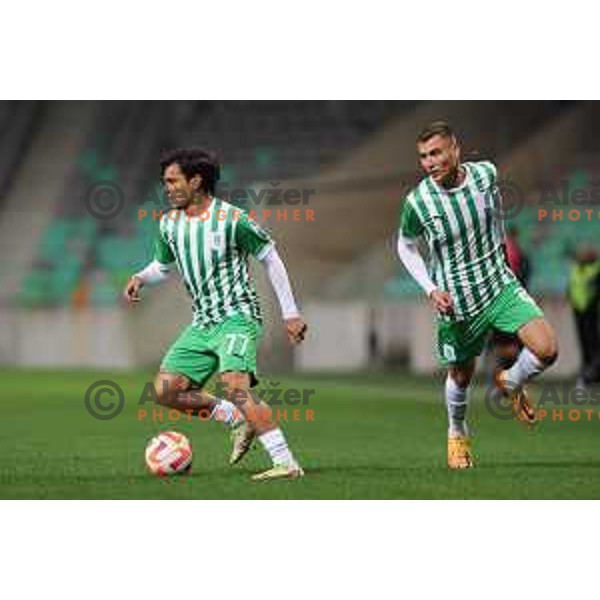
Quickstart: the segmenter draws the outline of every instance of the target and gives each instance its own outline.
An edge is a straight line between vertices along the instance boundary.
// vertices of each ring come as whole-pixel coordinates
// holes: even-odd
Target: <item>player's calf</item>
[[[519,331],[519,337],[527,349],[536,356],[542,365],[546,368],[552,365],[556,360],[558,356],[558,344],[556,334],[553,327],[544,319],[540,318],[532,321],[523,326]]]
[[[524,346],[513,366],[499,375],[514,391],[520,390],[525,383],[545,370],[555,362],[558,356],[558,346],[556,337],[553,327],[543,318],[533,320],[521,327],[519,336]]]
[[[496,377],[496,385],[513,401],[513,411],[517,419],[533,427],[537,422],[536,410],[526,390],[525,384],[548,368],[556,361],[558,354],[558,347],[555,333],[552,327],[545,319],[539,318],[531,321],[519,329],[519,337],[524,346],[514,364],[508,369],[499,372]]]
[[[282,477],[295,478],[304,474],[294,457],[281,430],[273,419],[272,412],[269,406],[262,399],[251,392],[250,387],[250,377],[248,373],[232,372],[226,372],[221,375],[221,381],[227,391],[226,395],[229,401],[236,405],[242,412],[248,424],[253,430],[271,459],[274,467],[254,478],[258,480],[278,479]]]
[[[464,364],[456,365],[452,365],[449,369],[445,385],[445,397],[448,414],[449,430],[449,435],[456,435],[463,436],[467,435],[466,415],[468,404],[468,387],[471,381],[475,367],[475,361],[472,360]]]
[[[470,385],[475,369],[475,360],[470,360],[469,362],[462,364],[457,364],[449,366],[448,375],[458,387],[466,389]]]
[[[221,374],[220,378],[220,382],[224,397],[242,413],[245,419],[255,432],[260,435],[275,428],[276,424],[273,418],[271,409],[268,404],[250,390],[250,375],[245,372],[237,372],[229,371]]]
[[[198,390],[192,390],[191,381],[185,376],[181,374],[160,372],[156,379],[154,385],[158,404],[184,412],[189,411],[193,414],[197,414],[201,410],[209,410],[213,408],[213,403],[210,397],[203,394]]]
[[[160,372],[154,383],[157,401],[161,405],[192,415],[197,415],[202,411],[207,411],[212,419],[220,421],[231,427],[243,419],[243,415],[233,404],[224,399],[218,398],[198,388],[194,388],[191,381],[186,376],[179,374]]]

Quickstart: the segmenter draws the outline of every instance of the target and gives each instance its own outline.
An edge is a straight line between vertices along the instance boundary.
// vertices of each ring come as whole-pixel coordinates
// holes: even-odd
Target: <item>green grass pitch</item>
[[[222,424],[214,422],[155,422],[137,419],[138,399],[150,372],[129,374],[70,371],[3,371],[0,413],[4,431],[0,439],[0,498],[192,499],[382,499],[405,498],[600,498],[600,459],[597,454],[600,421],[560,422],[543,421],[533,435],[516,422],[496,420],[484,409],[482,387],[475,388],[470,410],[478,468],[465,472],[449,472],[445,466],[446,418],[441,396],[442,378],[421,379],[406,375],[381,375],[287,378],[284,385],[315,390],[308,408],[314,411],[314,421],[289,421],[283,425],[292,447],[307,473],[303,480],[253,483],[249,475],[270,465],[259,443],[238,467],[228,467],[229,440]],[[146,474],[143,457],[146,441],[156,432],[167,427],[184,432],[191,438],[195,453],[193,471],[189,476],[161,479]],[[113,420],[102,421],[92,418],[84,406],[85,391],[92,382],[103,378],[116,380],[125,392],[126,402],[123,412]]]

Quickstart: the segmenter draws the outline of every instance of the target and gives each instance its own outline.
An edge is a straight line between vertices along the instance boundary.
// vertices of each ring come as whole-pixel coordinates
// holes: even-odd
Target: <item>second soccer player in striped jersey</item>
[[[497,384],[501,391],[512,400],[516,417],[533,425],[537,417],[524,387],[527,381],[547,368],[557,358],[557,344],[555,334],[539,307],[517,280],[504,259],[504,227],[497,184],[496,167],[490,162],[461,162],[459,144],[449,125],[444,122],[434,122],[422,131],[417,140],[417,148],[420,164],[427,176],[407,196],[403,205],[398,242],[398,253],[408,271],[425,291],[438,315],[437,346],[440,364],[448,368],[445,390],[449,421],[448,442],[448,467],[455,469],[470,468],[474,464],[466,422],[467,394],[475,367],[475,361],[492,329],[517,334],[524,346],[513,366],[497,375]],[[425,265],[417,244],[420,237],[428,246],[429,270]]]
[[[154,259],[146,268],[132,277],[124,293],[130,302],[138,302],[141,287],[165,280],[176,268],[192,299],[193,321],[182,333],[165,355],[155,383],[156,393],[161,404],[187,412],[210,411],[211,415],[229,425],[232,429],[234,445],[230,461],[233,465],[244,456],[256,436],[272,459],[273,468],[254,476],[255,480],[301,477],[304,473],[292,454],[283,433],[273,420],[270,407],[249,389],[256,383],[256,354],[261,332],[261,314],[257,296],[249,270],[249,259],[253,256],[263,264],[279,301],[288,337],[292,343],[301,343],[307,327],[297,308],[285,268],[270,236],[243,211],[215,197],[215,188],[219,175],[219,165],[213,154],[198,148],[183,148],[167,152],[161,158],[162,177],[172,208],[161,217]],[[217,398],[204,391],[205,383],[217,373],[226,398]]]

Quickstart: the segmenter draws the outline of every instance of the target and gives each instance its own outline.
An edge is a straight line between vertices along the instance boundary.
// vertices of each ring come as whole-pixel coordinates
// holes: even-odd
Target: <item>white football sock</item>
[[[259,439],[265,449],[268,453],[274,465],[274,466],[283,465],[295,465],[295,460],[288,446],[285,438],[281,429],[276,428],[259,436]]]
[[[506,371],[506,381],[509,382],[509,387],[511,390],[520,388],[524,383],[536,375],[542,372],[545,368],[542,362],[527,348],[523,348],[519,355],[517,360],[511,368]]]
[[[243,419],[243,416],[239,408],[238,408],[230,401],[223,399],[215,398],[216,401],[213,409],[210,415],[211,419],[219,421],[230,426]]]
[[[468,431],[466,425],[467,395],[468,388],[462,388],[457,385],[452,378],[448,375],[446,380],[445,389],[445,397],[448,411],[449,431],[450,435],[467,435]]]

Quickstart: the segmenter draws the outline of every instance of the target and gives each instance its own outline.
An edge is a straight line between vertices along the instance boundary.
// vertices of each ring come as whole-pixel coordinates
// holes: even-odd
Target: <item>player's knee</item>
[[[221,375],[219,383],[219,391],[226,399],[235,404],[245,403],[249,399],[250,395],[249,389],[250,383],[246,374],[244,373],[230,372],[226,372]]]
[[[249,404],[251,400],[251,395],[249,391],[245,386],[239,385],[235,385],[235,383],[230,383],[224,387],[224,392],[223,394],[226,400],[233,403],[237,407],[243,406]]]
[[[185,376],[181,375],[161,374],[156,380],[154,385],[158,404],[160,404],[168,406],[174,402],[182,392],[188,391],[190,384],[189,380]]]
[[[461,388],[467,388],[471,381],[472,376],[472,372],[465,371],[457,369],[451,369],[449,372],[449,377],[451,378],[455,385]]]
[[[534,349],[534,353],[546,369],[554,363],[555,363],[558,357],[558,344],[556,336],[550,327],[550,331],[539,340]]]
[[[529,325],[529,329],[526,333],[525,343],[528,348],[537,358],[545,368],[551,366],[558,359],[558,343],[556,334],[553,328],[546,320],[533,322]]]
[[[538,352],[536,353],[539,360],[540,360],[546,369],[556,362],[558,355],[558,347],[557,343],[555,339],[551,339],[541,346]]]
[[[249,378],[247,374],[243,372],[238,372],[228,371],[221,374],[220,379],[220,384],[224,387],[226,391],[231,390],[240,389],[244,389],[248,388],[250,383]]]

